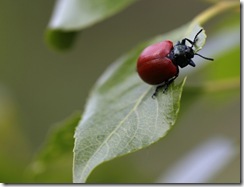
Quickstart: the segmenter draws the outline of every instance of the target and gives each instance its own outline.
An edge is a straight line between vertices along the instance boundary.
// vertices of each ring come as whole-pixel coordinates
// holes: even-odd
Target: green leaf
[[[172,84],[169,88],[166,93],[160,92],[154,100],[151,96],[156,88],[146,84],[141,81],[136,72],[136,61],[141,51],[149,44],[161,41],[165,39],[169,39],[175,42],[183,37],[185,32],[185,37],[189,36],[190,34],[194,36],[199,30],[200,26],[194,27],[191,33],[186,31],[188,25],[177,30],[155,38],[137,47],[128,54],[117,60],[104,74],[98,81],[95,86],[88,101],[83,117],[78,126],[75,133],[74,161],[73,166],[73,182],[77,183],[84,182],[95,167],[104,162],[112,159],[146,147],[165,136],[175,123],[179,110],[182,91],[185,80],[177,85]],[[200,41],[205,39],[206,35],[203,33],[199,39],[199,43],[204,44]]]
[[[68,49],[72,46],[77,35],[77,32],[72,31],[68,32],[65,32],[61,30],[54,30],[48,29],[45,34],[46,36],[46,40],[49,45],[55,49],[64,50]]]
[[[47,37],[47,40],[51,46],[58,48],[64,49],[68,49],[71,45],[74,39],[71,37],[71,33],[73,34],[78,31],[86,28],[93,25],[98,22],[103,20],[121,11],[137,0],[67,0],[58,0],[55,7],[52,17],[49,24],[49,29]],[[60,39],[62,41],[57,41],[56,38]],[[66,40],[71,38],[70,41]]]
[[[72,151],[74,144],[74,140],[73,136],[75,128],[80,120],[80,114],[81,113],[77,112],[70,117],[64,121],[58,124],[50,132],[47,138],[45,143],[28,169],[26,175],[27,181],[42,182],[71,182],[72,178],[71,174],[72,166]],[[57,172],[57,170],[61,170],[64,172]]]

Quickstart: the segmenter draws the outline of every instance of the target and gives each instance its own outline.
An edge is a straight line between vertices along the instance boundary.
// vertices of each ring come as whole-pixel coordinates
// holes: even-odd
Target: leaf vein
[[[131,110],[125,117],[116,127],[110,134],[102,143],[92,155],[87,162],[87,163],[84,167],[83,172],[82,170],[81,177],[89,167],[89,164],[91,160],[92,160],[95,155],[96,157],[96,153],[100,151],[104,145],[105,144],[109,147],[107,143],[108,141],[112,136],[121,126],[128,118],[134,111],[135,113],[135,111],[141,102],[142,100],[146,95],[149,91],[151,89],[147,89],[144,93],[143,92],[136,102],[134,107]]]

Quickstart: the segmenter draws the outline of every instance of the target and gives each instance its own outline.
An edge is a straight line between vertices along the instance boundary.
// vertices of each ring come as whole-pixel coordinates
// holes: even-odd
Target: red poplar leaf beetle
[[[182,68],[186,67],[188,65],[195,67],[195,64],[192,59],[196,55],[197,55],[207,60],[213,61],[213,59],[205,57],[195,52],[194,52],[193,48],[198,40],[198,36],[203,30],[202,28],[195,36],[193,41],[185,37],[182,41],[178,41],[174,47],[172,41],[168,40],[163,41],[149,46],[144,49],[140,55],[137,61],[137,71],[141,79],[145,82],[151,85],[157,85],[156,89],[152,97],[155,98],[160,88],[163,88],[163,92],[165,92],[170,84],[178,77],[179,71],[179,67]],[[185,41],[190,42],[191,46],[187,46]]]

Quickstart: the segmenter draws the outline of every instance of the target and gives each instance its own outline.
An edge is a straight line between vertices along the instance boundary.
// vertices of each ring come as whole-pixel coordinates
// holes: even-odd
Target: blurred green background
[[[73,48],[63,53],[51,49],[45,44],[44,34],[51,16],[55,1],[31,1],[27,0],[15,1],[11,0],[5,1],[0,1],[1,13],[0,20],[1,24],[0,47],[0,140],[1,148],[0,181],[20,182],[25,181],[19,173],[25,170],[26,166],[31,162],[33,156],[43,143],[50,128],[56,123],[68,117],[75,111],[82,111],[90,90],[97,79],[114,60],[131,49],[137,44],[153,36],[171,31],[189,21],[212,4],[203,1],[187,0],[183,1],[161,0],[141,0],[114,16],[80,32]],[[203,140],[213,135],[223,136],[233,139],[238,147],[240,132],[240,94],[238,89],[230,98],[220,106],[216,104],[217,100],[207,94],[190,105],[183,101],[179,119],[173,131],[163,140],[144,150],[114,160],[104,164],[92,173],[89,182],[136,182],[151,182],[156,180],[164,168],[168,168],[175,160]],[[235,182],[240,180],[240,157],[236,156],[225,168],[209,182]],[[225,24],[226,20],[239,22],[239,13],[234,14],[229,12],[217,17],[204,26],[210,38],[217,27]],[[60,170],[67,173],[69,177],[60,182],[70,182],[71,170]],[[188,77],[188,81],[197,79],[198,75],[194,74]],[[240,61],[237,51],[235,60]],[[186,105],[188,110],[183,112]],[[53,182],[51,178],[48,182]]]

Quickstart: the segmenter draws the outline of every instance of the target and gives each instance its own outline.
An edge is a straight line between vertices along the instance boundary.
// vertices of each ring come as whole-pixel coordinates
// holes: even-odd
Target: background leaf
[[[50,45],[55,47],[59,49],[66,49],[70,47],[73,41],[73,39],[69,36],[73,36],[75,31],[81,30],[90,26],[117,13],[136,1],[137,0],[125,0],[121,1],[107,0],[68,0],[70,1],[62,0],[58,0],[55,7],[52,17],[49,24],[49,30],[46,36],[48,41]]]
[[[17,106],[11,92],[4,86],[0,82],[0,140],[1,144],[0,157],[1,162],[0,163],[0,181],[7,183],[19,183],[23,181],[22,175],[21,174],[23,171],[30,158],[29,152],[30,148],[29,142],[27,141],[26,137],[17,121],[18,121],[19,114],[17,108]]]
[[[80,119],[80,114],[81,113],[77,112],[64,121],[58,124],[49,132],[49,136],[47,137],[46,141],[39,152],[37,153],[36,157],[28,169],[26,173],[26,177],[28,181],[39,182],[46,182],[50,183],[60,181],[58,182],[63,182],[70,183],[72,179],[71,173],[72,169],[72,150],[74,145],[74,141],[73,137],[74,131]],[[57,172],[60,170],[70,170],[70,175],[68,175],[64,172]]]
[[[179,37],[179,33],[186,33],[185,30],[188,27],[183,27],[167,35],[160,36],[136,48],[130,53],[121,58],[111,66],[99,80],[94,89],[88,102],[83,119],[76,130],[75,135],[73,182],[84,182],[92,170],[98,165],[113,158],[138,150],[155,142],[160,138],[164,137],[175,122],[179,111],[180,99],[184,81],[176,86],[170,86],[169,90],[164,95],[162,92],[158,94],[157,99],[153,100],[151,97],[155,88],[144,83],[140,80],[135,70],[136,61],[142,49],[150,43],[154,43],[157,41],[161,41],[165,38],[169,39]],[[193,34],[199,31],[192,30]],[[199,26],[195,28],[201,28]]]
[[[70,48],[72,46],[77,35],[77,32],[73,31],[63,32],[65,31],[59,30],[54,30],[48,29],[45,34],[47,43],[53,48],[55,49],[64,50]]]

